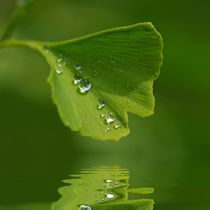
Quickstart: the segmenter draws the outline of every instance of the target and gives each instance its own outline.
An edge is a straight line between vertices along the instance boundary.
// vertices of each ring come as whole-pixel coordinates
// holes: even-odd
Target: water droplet
[[[100,110],[104,108],[105,107],[105,103],[104,100],[99,100],[97,107],[98,110]]]
[[[63,73],[63,66],[61,65],[57,65],[55,68],[57,74],[59,74],[59,75]]]
[[[110,193],[109,193],[105,196],[109,199],[115,198],[114,197],[114,195]]]
[[[117,129],[121,127],[121,124],[118,122],[117,121],[114,125],[114,128]]]
[[[81,71],[82,70],[82,66],[79,64],[75,64],[74,68],[78,71]]]
[[[114,122],[115,119],[112,117],[112,113],[109,114],[111,115],[106,116],[105,119],[106,124],[110,124]]]
[[[110,127],[107,126],[105,129],[105,133],[109,132],[110,131]]]
[[[112,183],[114,181],[112,180],[108,180],[110,179],[104,181],[107,183]]]
[[[61,54],[59,54],[57,60],[57,64],[59,65],[66,66],[68,62],[68,60]]]
[[[63,61],[63,57],[62,59],[61,57],[57,59],[57,62],[60,63]]]
[[[79,84],[79,89],[78,89],[80,94],[87,94],[89,90],[90,90],[92,86],[90,82],[86,79],[82,80],[81,81]]]
[[[100,117],[103,118],[105,117],[105,114],[101,114]]]
[[[79,210],[91,210],[91,207],[86,205],[81,205],[79,208]]]
[[[82,79],[80,75],[81,74],[75,74],[74,77],[73,83],[74,85],[78,85],[81,81]]]

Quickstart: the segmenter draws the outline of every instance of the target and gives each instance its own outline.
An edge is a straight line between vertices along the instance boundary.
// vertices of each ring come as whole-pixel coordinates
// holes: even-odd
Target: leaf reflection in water
[[[143,198],[143,195],[149,194],[153,193],[154,189],[152,188],[129,188],[129,171],[125,169],[118,167],[99,167],[95,168],[83,170],[79,174],[75,175],[71,175],[69,179],[63,181],[69,185],[67,185],[60,188],[59,191],[61,198],[56,202],[52,206],[52,210],[116,210],[130,210],[128,209],[137,210],[152,210],[154,202],[153,199]],[[135,194],[138,196],[131,196]],[[135,197],[131,199],[130,197]]]

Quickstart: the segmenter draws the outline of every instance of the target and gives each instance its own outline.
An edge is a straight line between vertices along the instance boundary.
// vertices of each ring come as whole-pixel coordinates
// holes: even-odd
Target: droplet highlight
[[[112,183],[114,181],[112,180],[108,179],[104,181],[107,183]]]
[[[114,195],[110,193],[109,193],[106,195],[107,199],[113,199],[114,197]]]

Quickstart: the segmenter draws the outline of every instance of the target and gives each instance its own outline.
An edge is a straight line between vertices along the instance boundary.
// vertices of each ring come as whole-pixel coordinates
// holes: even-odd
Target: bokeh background
[[[114,27],[134,24],[140,22],[151,21],[162,35],[164,42],[164,61],[159,79],[155,83],[154,92],[156,99],[155,115],[144,120],[129,114],[131,134],[118,142],[101,142],[84,138],[64,127],[50,98],[50,90],[46,80],[50,70],[44,59],[34,51],[22,48],[0,49],[0,206],[13,206],[26,203],[46,203],[46,208],[50,202],[57,200],[59,196],[57,189],[62,185],[60,181],[72,173],[77,173],[80,169],[92,167],[99,165],[119,165],[130,170],[130,184],[137,186],[155,187],[154,197],[156,210],[206,210],[210,209],[210,110],[210,2],[203,0],[199,1],[189,0],[181,1],[151,0],[36,0],[25,17],[17,28],[13,36],[14,38],[52,41],[63,40]],[[0,33],[2,33],[14,4],[14,0],[0,0]],[[34,209],[42,209],[38,206]]]

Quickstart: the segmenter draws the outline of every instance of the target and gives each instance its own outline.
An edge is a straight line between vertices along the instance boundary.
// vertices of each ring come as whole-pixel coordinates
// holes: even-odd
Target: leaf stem
[[[20,40],[10,39],[8,40],[4,40],[0,41],[0,48],[13,47],[27,47],[40,51],[40,49],[41,43],[37,42],[38,41],[34,41]]]

